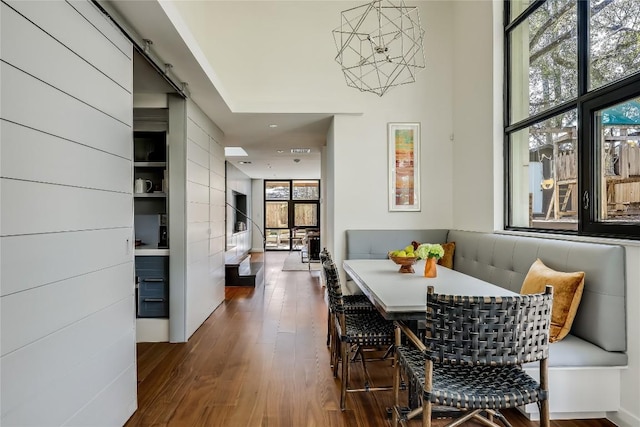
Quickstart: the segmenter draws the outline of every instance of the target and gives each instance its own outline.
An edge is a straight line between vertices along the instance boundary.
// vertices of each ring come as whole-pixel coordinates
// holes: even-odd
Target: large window
[[[319,216],[320,182],[316,180],[281,180],[275,181],[265,180],[265,214],[266,248],[273,250],[298,250],[302,248],[309,232],[317,233],[319,229]]]
[[[640,0],[555,0],[537,1],[513,0],[505,2],[505,91],[505,169],[507,173],[505,217],[507,229],[532,229],[556,232],[640,239]]]

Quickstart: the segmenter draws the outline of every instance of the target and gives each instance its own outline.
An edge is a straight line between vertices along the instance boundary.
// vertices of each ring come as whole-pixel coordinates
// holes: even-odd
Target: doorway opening
[[[301,250],[306,248],[310,237],[320,235],[320,180],[264,180],[265,250],[280,250],[284,251]]]

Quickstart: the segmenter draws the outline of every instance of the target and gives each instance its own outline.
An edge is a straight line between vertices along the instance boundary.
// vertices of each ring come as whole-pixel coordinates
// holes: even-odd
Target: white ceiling
[[[121,16],[116,17],[143,39],[152,40],[151,51],[165,63],[172,64],[171,72],[181,82],[187,82],[189,95],[207,115],[212,118],[225,135],[223,146],[241,146],[249,153],[248,157],[228,157],[229,161],[251,178],[266,179],[315,179],[320,178],[320,167],[321,149],[325,144],[327,131],[333,118],[333,113],[292,113],[232,112],[213,82],[217,78],[210,65],[194,55],[177,31],[157,1],[128,1],[124,0],[108,1],[98,1],[110,13]],[[136,66],[137,82],[133,89],[139,92],[172,91],[171,87],[160,81],[151,84],[149,78],[141,77],[154,70],[149,66]],[[291,148],[311,148],[310,154],[291,154]],[[240,160],[252,162],[249,164],[238,164]],[[222,81],[217,85],[222,89]],[[268,127],[276,123],[276,128]]]

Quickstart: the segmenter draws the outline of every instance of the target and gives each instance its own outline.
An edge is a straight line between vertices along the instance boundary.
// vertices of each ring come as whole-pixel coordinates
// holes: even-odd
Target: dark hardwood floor
[[[288,252],[267,252],[265,266],[266,284],[258,284],[256,288],[230,287],[226,289],[226,299],[185,344],[143,343],[137,345],[138,379],[138,409],[125,426],[229,426],[233,427],[256,426],[308,427],[319,426],[390,426],[384,410],[392,404],[392,391],[348,394],[346,411],[340,412],[340,379],[334,379],[329,364],[329,353],[326,344],[326,307],[324,289],[320,286],[318,272],[300,271],[282,272],[281,267]],[[389,361],[369,363],[373,386],[391,384],[392,371]],[[552,421],[552,427],[587,427],[614,426],[605,420]],[[508,411],[506,415],[514,427],[538,426],[538,422],[530,422],[517,411]],[[354,363],[352,380],[356,383],[363,380],[359,363]],[[445,421],[437,421],[433,424],[440,427]]]

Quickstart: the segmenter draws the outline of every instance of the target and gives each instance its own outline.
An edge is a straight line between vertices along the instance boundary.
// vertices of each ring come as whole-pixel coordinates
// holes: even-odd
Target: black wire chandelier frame
[[[393,87],[415,82],[417,73],[425,68],[424,41],[425,32],[421,25],[417,6],[406,6],[404,1],[376,0],[369,3],[349,9],[341,12],[341,26],[332,31],[338,53],[335,59],[341,66],[347,85],[365,92],[371,92],[381,96]]]

